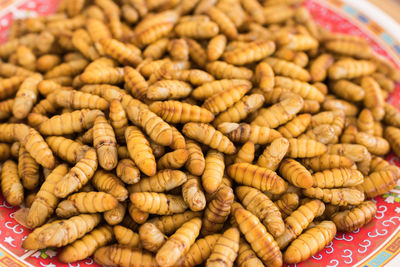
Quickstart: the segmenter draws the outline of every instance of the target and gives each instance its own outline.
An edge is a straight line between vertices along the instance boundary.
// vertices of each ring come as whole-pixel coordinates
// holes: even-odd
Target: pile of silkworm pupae
[[[305,261],[332,241],[337,231],[353,231],[369,223],[375,217],[376,205],[370,199],[393,189],[400,175],[400,169],[383,159],[392,150],[400,157],[400,112],[384,100],[393,92],[400,73],[391,62],[376,54],[362,37],[330,32],[316,24],[300,0],[63,0],[56,14],[13,21],[8,41],[0,46],[0,131],[1,193],[9,204],[22,207],[15,214],[16,221],[33,230],[22,243],[23,249],[36,250],[50,247],[61,248],[57,258],[62,262],[76,262],[92,255],[97,263],[110,266],[279,266]]]

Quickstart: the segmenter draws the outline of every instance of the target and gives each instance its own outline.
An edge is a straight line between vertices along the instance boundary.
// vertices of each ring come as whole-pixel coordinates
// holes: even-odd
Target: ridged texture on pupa
[[[235,163],[237,164],[230,165],[227,169],[228,175],[238,183],[241,184],[254,187],[262,191],[266,191],[270,192],[274,194],[279,194],[284,192],[287,188],[287,183],[273,171],[268,169],[247,163]]]
[[[344,206],[351,205],[357,205],[364,201],[364,194],[358,190],[349,188],[324,189],[314,187],[308,188],[302,191],[304,195],[311,198],[315,198],[320,199],[326,203],[330,203],[334,205]]]
[[[211,74],[217,79],[243,79],[248,80],[252,78],[253,74],[253,73],[250,69],[243,67],[237,67],[235,66],[222,61],[213,61],[215,62],[208,63],[206,66],[206,70]]]
[[[152,223],[156,225],[158,229],[159,229],[165,234],[169,235],[175,232],[182,224],[191,219],[195,217],[200,217],[203,215],[202,212],[184,211],[186,212],[171,215],[167,216],[159,216],[152,219],[147,222]]]
[[[278,244],[281,249],[285,248],[291,241],[301,234],[302,231],[313,221],[315,217],[322,215],[325,209],[324,203],[319,200],[312,200],[301,206],[293,212],[290,216],[285,219],[285,230],[283,234],[276,239]]]
[[[107,246],[97,249],[94,255],[94,260],[98,263],[104,265],[112,265],[133,266],[137,265],[157,267],[157,263],[155,259],[152,254],[139,248],[130,248],[123,245],[110,245],[112,246]]]
[[[311,174],[302,164],[295,160],[289,158],[282,161],[280,167],[279,171],[282,176],[290,183],[296,186],[297,187],[303,188],[307,188],[312,187],[313,183],[313,178]]]
[[[304,139],[288,139],[289,143],[289,148],[287,154],[288,157],[297,158],[307,158],[312,157],[319,156],[323,154],[327,151],[327,147],[323,144],[319,142],[314,140]]]
[[[167,241],[158,251],[156,255],[156,260],[159,265],[166,266],[174,266],[180,258],[186,254],[195,241],[200,232],[200,229],[202,224],[200,218],[193,218],[182,225]]]
[[[71,218],[67,220],[62,220],[55,224],[51,224],[38,234],[38,240],[46,247],[52,246],[53,247],[61,247],[71,243],[80,238],[90,231],[100,222],[101,218],[99,214],[82,214]]]
[[[227,154],[232,154],[236,152],[236,149],[233,143],[225,136],[221,132],[217,130],[209,124],[201,123],[194,123],[190,122],[185,124],[182,130],[183,134],[190,138],[191,138],[199,142],[210,146],[210,147]]]
[[[364,182],[360,185],[356,187],[363,191],[367,198],[371,198],[375,197],[384,193],[392,189],[396,186],[396,182],[399,177],[398,177],[396,173],[389,169],[383,170],[373,172],[367,176],[364,177]]]
[[[214,234],[206,236],[203,238],[199,239],[192,245],[187,253],[183,259],[182,267],[183,266],[188,267],[192,266],[199,265],[205,262],[211,253],[212,250],[219,237],[222,236],[219,234]]]
[[[224,122],[239,122],[247,117],[248,115],[257,110],[263,105],[264,99],[263,95],[259,94],[253,94],[251,95],[245,96],[239,101],[225,111],[219,114],[217,118],[213,122],[214,125],[218,127],[218,125]]]
[[[349,210],[347,210],[333,214],[332,220],[336,225],[338,231],[342,231],[349,232],[354,231],[360,228],[370,222],[375,216],[377,208],[375,203],[372,201],[365,201],[359,205]]]
[[[114,131],[112,127],[104,116],[98,116],[95,121],[93,128],[93,145],[97,152],[99,164],[103,169],[107,170],[111,170],[115,168],[118,162],[117,147],[117,142]]]
[[[280,235],[284,232],[284,223],[282,219],[281,214],[279,210],[271,200],[264,194],[260,191],[254,188],[246,186],[238,186],[235,191],[238,197],[245,207],[260,219],[261,222],[266,226],[268,230],[274,237],[278,237]]]
[[[205,168],[203,174],[201,178],[203,187],[207,193],[212,193],[216,192],[220,185],[223,177],[225,168],[224,155],[220,152],[213,150],[209,150],[206,156],[205,161]]]
[[[61,90],[55,94],[55,101],[58,106],[67,108],[78,109],[82,109],[86,108],[89,109],[93,109],[106,110],[109,106],[108,102],[103,98],[99,97],[99,96],[83,92],[72,90]]]
[[[200,86],[193,90],[192,95],[195,99],[202,100],[214,95],[215,94],[225,90],[232,87],[240,85],[244,85],[250,89],[252,86],[251,82],[245,79],[220,79],[222,80],[218,80],[206,83]]]
[[[150,109],[164,120],[171,123],[201,122],[206,123],[210,122],[214,119],[214,115],[206,109],[198,106],[180,102],[176,101],[169,100],[169,101],[160,102],[156,102],[152,103],[149,107]]]
[[[147,177],[142,178],[139,182],[134,184],[129,187],[129,192],[161,192],[168,191],[181,185],[186,182],[187,178],[186,174],[178,170],[165,169],[160,171],[153,176],[146,178]]]
[[[91,255],[95,252],[97,248],[101,247],[112,241],[113,237],[113,232],[111,227],[107,225],[101,226],[95,229],[80,239],[71,244],[64,248],[58,256],[61,262],[73,262],[84,259]]]
[[[207,235],[212,233],[216,233],[222,230],[223,226],[229,215],[231,211],[231,206],[234,200],[234,195],[233,191],[230,187],[224,186],[219,189],[215,195],[214,199],[210,202],[206,208],[204,213],[202,229],[201,231],[203,235]]]
[[[53,193],[55,186],[67,173],[68,172],[68,168],[66,164],[60,164],[47,176],[36,195],[36,197],[31,206],[28,213],[27,218],[27,225],[31,228],[35,228],[43,224],[46,220],[53,212],[59,200]]]
[[[135,163],[142,172],[150,176],[155,175],[156,171],[156,162],[149,143],[146,138],[140,130],[140,129],[134,126],[128,126],[125,132],[125,136],[130,157]]]
[[[187,209],[187,205],[184,201],[182,197],[173,195],[167,195],[162,193],[146,192],[138,192],[130,194],[130,199],[135,206],[141,210],[152,214],[165,215],[170,215],[176,213],[181,213]]]
[[[311,77],[308,71],[297,65],[291,62],[276,58],[271,57],[267,57],[264,61],[270,65],[274,71],[275,74],[284,76],[303,81],[308,81],[312,78]]]
[[[81,110],[77,110],[70,113],[66,113],[58,115],[52,117],[48,120],[42,123],[39,127],[39,132],[45,135],[58,135],[71,134],[77,132],[81,132],[92,127],[97,116],[102,114],[102,112],[98,110],[93,110],[83,109]]]
[[[239,247],[240,231],[235,227],[231,227],[224,232],[218,239],[214,246],[208,259],[207,258],[206,266],[212,266],[215,264],[222,264],[225,266],[232,266],[237,257]]]
[[[217,114],[227,109],[240,100],[248,90],[248,88],[244,85],[240,85],[220,92],[206,99],[203,104],[202,107],[210,111],[214,114]]]
[[[8,160],[3,163],[1,174],[1,187],[2,193],[4,197],[8,203],[14,206],[21,205],[24,199],[24,189],[21,182],[19,177],[18,172],[17,164],[12,160]]]
[[[83,155],[84,151],[84,146],[81,144],[71,139],[66,138],[61,136],[51,136],[46,138],[46,141],[54,153],[59,157],[64,160],[69,162],[70,163],[76,163],[79,158]]]
[[[335,79],[350,79],[359,77],[373,73],[376,69],[375,64],[369,61],[362,60],[348,59],[341,59],[333,64],[328,71],[330,78]]]
[[[282,266],[282,255],[276,242],[271,235],[267,232],[266,228],[262,225],[258,218],[249,211],[242,208],[237,208],[233,213],[235,219],[238,224],[240,231],[244,236],[257,255],[262,261],[265,265],[272,266]]]
[[[282,135],[277,131],[268,127],[255,125],[251,125],[243,123],[237,123],[225,122],[218,125],[218,130],[224,134],[232,141],[236,143],[245,143],[250,141],[256,144],[264,145],[271,142],[278,138]]]
[[[257,115],[251,123],[253,125],[265,126],[267,127],[274,128],[287,122],[293,119],[299,111],[300,111],[304,104],[304,100],[300,96],[293,94],[289,93],[286,98],[285,98],[280,102],[271,106],[268,108],[264,108],[260,109]]]
[[[232,50],[223,54],[223,57],[225,61],[231,64],[238,65],[243,65],[261,60],[270,55],[275,51],[275,43],[271,41],[255,41],[250,43],[245,47]]]
[[[326,188],[349,187],[359,185],[364,181],[364,177],[360,171],[352,169],[346,168],[334,168],[330,169],[324,170],[320,172],[316,172],[312,175],[313,179],[313,187]]]
[[[301,262],[316,254],[319,250],[320,251],[327,245],[331,242],[336,234],[336,227],[334,223],[330,221],[324,221],[311,228],[304,233],[300,235],[297,239],[292,242],[285,252],[283,256],[286,263],[292,264]]]
[[[83,187],[93,176],[98,166],[97,161],[97,157],[96,152],[93,148],[89,148],[84,155],[70,170],[56,185],[54,192],[57,197],[64,198],[71,193],[76,191]]]
[[[111,195],[103,192],[80,192],[69,196],[68,199],[61,201],[58,205],[56,212],[58,216],[63,218],[68,217],[82,213],[91,213],[104,212],[116,208],[118,204],[118,200]]]

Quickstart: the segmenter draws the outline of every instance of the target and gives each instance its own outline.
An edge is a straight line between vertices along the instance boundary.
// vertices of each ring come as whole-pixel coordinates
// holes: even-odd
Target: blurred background
[[[374,4],[380,8],[388,14],[394,19],[398,22],[400,23],[400,0],[367,0]],[[351,0],[354,1],[358,1],[356,0]]]

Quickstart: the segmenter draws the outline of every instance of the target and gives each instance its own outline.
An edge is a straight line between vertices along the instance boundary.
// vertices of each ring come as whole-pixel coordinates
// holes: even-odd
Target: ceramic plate
[[[394,189],[380,197],[373,199],[377,204],[377,213],[373,221],[363,228],[350,233],[339,233],[329,245],[306,262],[296,265],[309,267],[316,266],[325,266],[329,267],[344,266],[368,266],[375,267],[382,266],[392,260],[400,251],[400,182]],[[346,4],[344,0],[306,0],[304,4],[310,11],[317,23],[335,32],[341,32],[361,36],[367,39],[375,51],[391,60],[399,67],[400,44],[389,34],[393,32],[393,27],[383,28],[382,24],[389,25],[389,23],[382,23],[382,20],[392,22],[385,14],[379,14],[372,8],[373,14],[368,14],[368,5],[361,5],[357,8]],[[14,218],[14,212],[18,209],[7,204],[0,195],[0,266],[12,267],[17,266],[41,266],[45,267],[62,266],[97,266],[90,258],[70,265],[60,263],[57,259],[57,250],[47,249],[36,251],[26,251],[19,246],[30,231],[17,223]],[[7,30],[13,19],[52,13],[56,9],[56,0],[0,0],[0,42],[4,42],[7,37]],[[396,106],[400,106],[400,93],[395,93],[387,100]],[[387,159],[394,164],[400,166],[400,160],[391,154]],[[398,83],[396,92],[400,91],[400,87]],[[373,21],[375,17],[379,17],[379,21]]]

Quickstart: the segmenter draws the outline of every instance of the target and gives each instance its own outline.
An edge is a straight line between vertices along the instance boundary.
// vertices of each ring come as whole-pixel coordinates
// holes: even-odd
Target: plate
[[[332,242],[321,251],[307,261],[297,265],[310,267],[317,266],[335,267],[340,266],[371,266],[375,267],[382,266],[392,260],[400,251],[400,180],[394,189],[380,197],[374,199],[377,205],[377,213],[373,221],[363,228],[350,233],[338,233]],[[361,36],[367,39],[376,52],[389,59],[399,66],[400,46],[377,22],[341,0],[306,0],[304,4],[310,11],[317,23],[335,32],[341,32]],[[47,249],[36,251],[26,251],[19,246],[30,231],[16,222],[14,218],[14,214],[17,208],[9,206],[0,195],[0,266],[14,267],[19,266],[41,266],[45,267],[66,266],[74,267],[98,266],[89,258],[73,264],[62,264],[57,259],[57,250]],[[7,36],[7,30],[14,18],[22,18],[39,14],[48,14],[54,12],[58,1],[50,0],[0,0],[0,43],[5,41]],[[400,106],[400,93],[393,93],[388,100],[396,106]],[[400,166],[400,159],[390,154],[387,159],[393,164]],[[400,83],[396,88],[396,92],[400,91]]]

